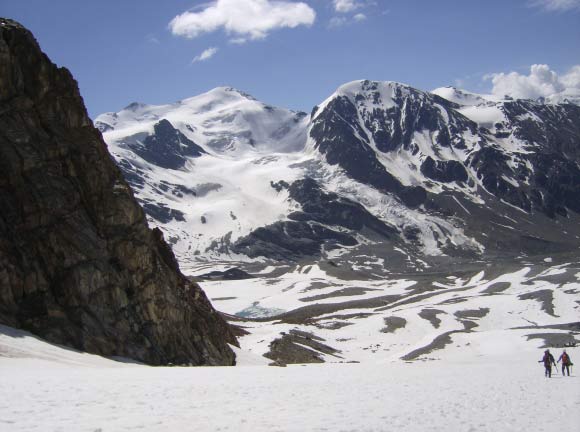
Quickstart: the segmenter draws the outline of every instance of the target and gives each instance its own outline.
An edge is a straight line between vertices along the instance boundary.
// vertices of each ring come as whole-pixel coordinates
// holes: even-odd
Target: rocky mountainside
[[[396,82],[355,81],[342,86],[308,115],[267,106],[234,89],[220,88],[173,105],[155,106],[134,103],[120,112],[104,114],[95,119],[113,154],[152,221],[166,233],[181,262],[187,265],[208,259],[231,261],[268,261],[333,260],[358,265],[378,256],[382,260],[377,270],[414,271],[459,261],[574,251],[580,246],[580,107],[571,103],[550,104],[545,101],[499,99],[445,87],[428,93]],[[153,136],[159,157],[172,148],[180,150],[180,163],[170,169],[149,157]],[[159,139],[159,123],[168,121],[180,136],[178,148],[170,139]],[[182,153],[194,144],[203,150],[192,157]]]
[[[200,287],[183,276],[172,252],[159,229],[149,230],[144,212],[137,203],[130,188],[110,156],[99,132],[88,117],[75,81],[67,69],[57,67],[44,55],[30,32],[11,20],[0,19],[0,323],[32,331],[50,341],[100,355],[127,357],[151,364],[231,365],[236,361],[228,343],[237,344],[231,329],[213,308]],[[154,129],[169,149],[163,156],[166,167],[179,167],[178,157],[190,158],[204,153],[202,149],[187,141],[164,120]],[[147,161],[158,141],[152,138],[133,150]]]

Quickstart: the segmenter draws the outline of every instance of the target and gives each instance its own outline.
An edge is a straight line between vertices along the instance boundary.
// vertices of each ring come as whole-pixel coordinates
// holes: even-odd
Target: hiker
[[[545,377],[547,377],[551,378],[552,370],[552,365],[557,366],[553,357],[549,350],[545,350],[543,358],[538,362],[540,363],[544,362],[545,370]]]
[[[565,371],[567,371],[567,375],[570,376],[570,366],[574,364],[571,361],[570,356],[566,353],[565,349],[559,358],[558,360],[558,364],[561,360],[562,362],[562,373],[563,377],[565,375]]]

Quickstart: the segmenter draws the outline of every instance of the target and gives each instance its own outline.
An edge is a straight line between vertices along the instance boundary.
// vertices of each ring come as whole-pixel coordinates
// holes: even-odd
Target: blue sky
[[[340,84],[357,79],[391,80],[403,82],[424,90],[453,84],[481,93],[518,86],[523,94],[542,95],[547,85],[580,87],[580,59],[580,0],[304,0],[300,1],[240,0],[195,1],[177,0],[101,0],[97,2],[73,0],[0,0],[0,16],[16,19],[33,31],[43,49],[56,64],[69,68],[77,79],[91,117],[106,111],[117,111],[134,101],[157,104],[173,102],[224,85],[236,87],[269,104],[307,111],[330,95]],[[529,72],[533,64],[548,65]],[[247,7],[256,7],[249,14]]]

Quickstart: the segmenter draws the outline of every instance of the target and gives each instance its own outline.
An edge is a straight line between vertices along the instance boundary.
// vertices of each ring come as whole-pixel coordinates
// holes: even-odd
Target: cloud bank
[[[336,28],[348,25],[354,23],[359,23],[367,19],[367,15],[361,11],[377,5],[373,0],[332,0],[333,11],[338,14],[330,19],[328,26],[330,28]]]
[[[561,75],[550,69],[549,65],[541,64],[533,64],[528,75],[521,74],[517,72],[488,74],[484,78],[492,81],[493,86],[492,93],[498,97],[510,96],[514,98],[531,99],[545,98],[554,102],[558,102],[568,98],[576,98],[580,97],[580,65],[574,65],[566,74]]]
[[[567,11],[577,9],[575,10],[580,10],[580,0],[531,0],[529,5],[542,8],[548,11]]]
[[[177,16],[170,22],[169,27],[174,35],[190,38],[195,38],[205,33],[210,33],[222,29],[228,34],[234,36],[233,40],[238,43],[248,40],[264,39],[272,31],[283,28],[294,28],[302,25],[309,26],[314,23],[316,16],[315,11],[305,3],[301,2],[278,1],[272,0],[216,0],[204,5],[199,9],[185,12]]]
[[[355,0],[333,0],[333,3],[335,11],[341,13],[346,13],[351,12],[363,6],[362,5],[362,4]]]

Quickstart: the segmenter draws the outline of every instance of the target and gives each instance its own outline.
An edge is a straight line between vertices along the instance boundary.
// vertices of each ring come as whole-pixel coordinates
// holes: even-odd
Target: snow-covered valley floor
[[[379,364],[338,364],[279,367],[245,366],[226,368],[154,368],[83,359],[84,365],[78,363],[83,355],[62,349],[59,360],[55,354],[52,360],[0,358],[0,431],[110,431],[133,430],[158,431],[415,431],[574,431],[580,424],[580,386],[574,373],[570,378],[556,375],[551,379],[543,378],[543,368],[536,362],[541,353],[508,358],[466,358],[460,361],[394,362]],[[2,335],[3,343],[9,336]]]
[[[259,431],[497,431],[580,431],[580,385],[575,370],[570,378],[555,374],[552,379],[544,378],[543,367],[538,361],[547,345],[558,359],[563,345],[579,341],[580,267],[576,261],[559,263],[545,260],[456,271],[454,275],[442,274],[382,277],[365,280],[320,265],[300,266],[282,271],[271,268],[252,279],[232,281],[208,281],[200,283],[218,309],[232,315],[233,322],[250,333],[240,338],[241,350],[237,350],[237,368],[154,368],[128,362],[115,361],[52,345],[22,331],[0,325],[0,431]],[[274,340],[289,336],[282,355],[316,356],[327,363],[270,368],[264,356]],[[572,360],[578,362],[580,348],[567,348]]]

